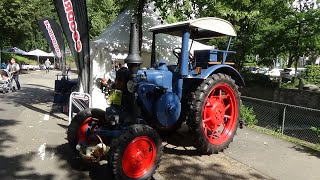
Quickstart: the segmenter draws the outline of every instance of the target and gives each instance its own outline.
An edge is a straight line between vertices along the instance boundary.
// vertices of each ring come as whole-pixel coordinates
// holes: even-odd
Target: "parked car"
[[[295,74],[295,68],[285,68],[281,73],[280,75],[282,82],[287,82],[291,81],[292,78]]]
[[[40,70],[40,65],[34,65],[33,68],[33,70]]]
[[[39,65],[40,70],[45,70],[46,68],[44,64],[40,64],[42,65]]]
[[[22,70],[33,70],[33,65],[27,64],[22,64],[21,67]]]
[[[21,67],[22,70],[39,70],[40,69],[39,65],[34,65],[26,64],[22,64]]]
[[[272,69],[265,74],[267,75],[271,78],[269,79],[273,79],[277,77],[281,77],[280,76],[282,69],[280,69],[274,68],[276,69]]]
[[[269,70],[269,68],[260,68],[255,72],[261,74],[266,74]]]
[[[282,81],[284,82],[288,82],[292,80],[292,77],[294,77],[296,73],[295,68],[285,68],[281,73],[281,75],[280,76]],[[304,73],[305,69],[306,68],[297,68],[297,76],[298,78]]]
[[[256,74],[258,72],[259,68],[260,67],[250,67],[249,70],[250,72]]]
[[[274,68],[276,69],[272,69],[265,74],[266,75],[270,77],[270,80],[274,80],[280,77],[281,70],[282,71],[284,70],[282,69]]]

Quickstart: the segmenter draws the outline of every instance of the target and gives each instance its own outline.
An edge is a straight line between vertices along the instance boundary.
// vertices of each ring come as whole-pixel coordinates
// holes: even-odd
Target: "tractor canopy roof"
[[[188,28],[190,29],[190,38],[193,39],[208,39],[217,37],[230,36],[236,36],[236,32],[234,28],[231,23],[225,20],[219,18],[213,17],[207,17],[203,18],[200,18],[193,20],[179,22],[170,24],[162,25],[150,28],[149,31],[156,33],[161,33],[168,34],[181,37],[183,35],[183,31]]]

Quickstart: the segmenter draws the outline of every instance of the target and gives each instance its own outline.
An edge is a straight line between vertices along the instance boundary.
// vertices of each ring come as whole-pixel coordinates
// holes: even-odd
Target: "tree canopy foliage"
[[[222,18],[228,20],[234,25],[238,35],[231,47],[237,51],[236,59],[238,60],[240,66],[246,62],[259,60],[259,62],[267,65],[272,64],[275,59],[280,58],[289,59],[288,66],[290,66],[301,57],[315,57],[319,55],[320,51],[320,19],[319,0],[227,0],[155,0],[155,4],[165,20],[170,23],[178,21],[202,17],[213,16]],[[47,1],[39,0],[0,0],[0,8],[0,47],[15,46],[28,50],[36,48],[47,49],[47,45],[40,32],[37,25],[38,20],[46,16],[57,20],[57,16],[51,0]],[[130,5],[136,9],[137,22],[141,21],[141,16],[142,10],[145,4],[151,2],[148,0],[122,0],[118,1],[112,0],[87,0],[90,34],[91,39],[99,35],[116,17],[120,12]]]

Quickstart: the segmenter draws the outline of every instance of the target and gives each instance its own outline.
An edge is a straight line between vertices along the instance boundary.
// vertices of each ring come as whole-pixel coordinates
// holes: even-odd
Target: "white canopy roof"
[[[35,56],[40,57],[54,57],[54,54],[52,53],[47,53],[39,49],[37,49],[26,53],[25,55]]]
[[[229,36],[235,36],[237,35],[235,30],[231,23],[225,20],[219,18],[213,17],[204,17],[206,18],[201,18],[193,20],[186,21],[170,24],[164,25],[160,25],[149,29],[150,31],[154,31],[163,33],[167,33],[173,35],[180,36],[182,35],[181,31],[181,27],[182,28],[188,27],[197,31],[191,32],[191,34],[196,33],[200,35],[200,37],[204,37],[208,38],[208,37]]]

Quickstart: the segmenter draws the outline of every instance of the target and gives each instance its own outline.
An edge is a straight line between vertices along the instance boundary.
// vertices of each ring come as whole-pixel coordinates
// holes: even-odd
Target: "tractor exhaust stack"
[[[129,69],[130,77],[131,80],[135,80],[136,78],[137,71],[139,70],[140,66],[143,62],[143,61],[139,54],[139,35],[136,23],[131,23],[130,37],[129,48],[129,53],[125,60],[125,63],[127,63]]]

